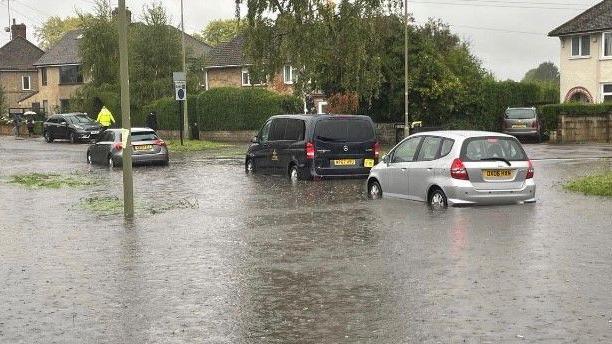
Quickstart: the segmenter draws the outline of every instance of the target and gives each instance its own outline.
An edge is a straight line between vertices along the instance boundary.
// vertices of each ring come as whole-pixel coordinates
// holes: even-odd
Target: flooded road
[[[0,343],[533,343],[612,343],[612,200],[566,192],[561,185],[570,178],[612,169],[612,160],[598,158],[612,155],[608,146],[570,148],[544,145],[527,145],[528,154],[536,160],[537,204],[462,208],[433,211],[420,203],[390,199],[367,201],[363,180],[350,180],[292,183],[280,177],[245,176],[240,160],[212,160],[198,154],[173,156],[169,168],[149,167],[135,168],[137,216],[133,223],[124,223],[122,216],[96,214],[79,206],[85,197],[121,196],[121,170],[91,169],[85,163],[86,145],[46,144],[39,141],[18,141],[0,136]],[[30,189],[7,183],[9,175],[29,172],[82,173],[101,181],[101,185],[76,189]],[[185,202],[194,206],[180,207]]]

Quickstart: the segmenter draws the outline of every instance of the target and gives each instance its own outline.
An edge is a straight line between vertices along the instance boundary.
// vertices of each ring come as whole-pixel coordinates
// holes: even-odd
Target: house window
[[[602,44],[603,42],[603,50],[602,48],[603,53],[603,57],[612,57],[612,32],[607,32],[609,33],[603,33]]]
[[[250,86],[251,84],[250,79],[250,75],[249,70],[245,68],[245,69],[242,70],[242,86]]]
[[[60,84],[76,84],[83,83],[83,77],[80,65],[72,65],[68,66],[59,66],[60,74]]]
[[[295,83],[297,80],[297,74],[295,68],[289,65],[285,65],[283,69],[283,73],[284,83],[289,85]]]
[[[612,84],[603,84],[602,87],[602,101],[605,102],[612,102]]]
[[[42,86],[47,86],[47,68],[45,67],[43,68],[41,68],[41,80]]]
[[[590,56],[590,35],[583,35],[581,36],[576,36],[572,37],[572,57],[586,57]]]
[[[22,90],[27,91],[31,90],[31,81],[30,76],[23,76],[22,79]]]

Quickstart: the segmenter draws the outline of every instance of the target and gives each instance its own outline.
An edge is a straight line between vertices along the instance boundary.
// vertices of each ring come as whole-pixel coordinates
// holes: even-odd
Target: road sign
[[[175,99],[178,101],[183,101],[185,100],[187,96],[186,83],[185,81],[176,81],[174,82],[175,86]]]

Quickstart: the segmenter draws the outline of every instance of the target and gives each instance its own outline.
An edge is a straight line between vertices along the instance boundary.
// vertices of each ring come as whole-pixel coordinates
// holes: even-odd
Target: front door
[[[390,161],[387,167],[383,170],[381,178],[383,193],[386,195],[405,198],[409,196],[409,183],[410,177],[409,170],[414,163],[418,149],[422,139],[422,137],[414,137],[406,140],[399,144],[390,154]]]
[[[258,146],[254,149],[253,154],[253,161],[257,170],[263,173],[269,173],[270,169],[270,155],[271,155],[269,138],[271,123],[273,122],[268,121],[262,128],[258,136]]]
[[[60,117],[59,119],[58,117],[58,122],[55,126],[54,138],[65,139],[69,138],[68,137],[68,123],[66,118],[62,117]]]

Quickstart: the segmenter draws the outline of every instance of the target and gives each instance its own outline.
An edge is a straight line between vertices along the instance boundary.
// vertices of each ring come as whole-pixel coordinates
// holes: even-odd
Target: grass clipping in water
[[[94,196],[92,197],[88,197],[81,200],[81,206],[90,211],[102,215],[115,215],[123,213],[123,200],[117,197],[103,196]],[[198,204],[197,200],[180,199],[182,200],[163,203],[162,205],[148,206],[136,201],[135,207],[136,213],[147,214],[157,214],[176,209],[193,209],[198,208]]]
[[[579,192],[583,193],[587,195],[604,196],[612,197],[612,170],[604,174],[584,177],[570,182],[564,185],[565,188],[572,191]]]
[[[53,174],[32,173],[28,174],[16,175],[11,176],[10,183],[17,184],[31,188],[46,188],[57,189],[65,187],[72,187],[74,188],[86,186],[95,185],[94,181],[84,176],[75,174],[69,175]]]

